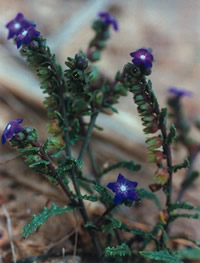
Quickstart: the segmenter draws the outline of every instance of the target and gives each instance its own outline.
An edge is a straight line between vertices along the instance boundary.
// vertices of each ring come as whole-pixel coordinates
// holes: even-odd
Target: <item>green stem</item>
[[[63,78],[61,78],[54,63],[48,55],[47,51],[46,54],[48,60],[49,60],[51,67],[54,71],[59,82],[61,87],[59,90],[59,94],[61,101],[61,107],[60,111],[64,120],[64,126],[65,124],[64,131],[66,147],[65,151],[67,156],[71,158],[71,151],[69,134],[68,127],[69,127],[68,120],[66,112],[66,105],[64,100],[63,89],[64,91],[65,82]],[[102,254],[101,247],[99,242],[96,237],[95,233],[90,231],[89,233],[91,237],[93,243],[97,251],[99,258]],[[80,201],[78,202],[81,207],[81,208],[80,212],[82,216],[85,223],[89,221],[88,215],[83,202],[82,200],[78,200]],[[80,195],[80,189],[78,184],[77,181],[74,169],[73,167],[72,172],[72,181],[77,195]],[[86,141],[88,144],[89,137],[92,131],[93,125],[92,127],[88,129],[89,136],[86,137]],[[82,155],[83,155],[85,151],[85,147],[87,147],[87,145],[83,144]],[[95,120],[97,116],[93,119],[95,123]],[[60,177],[58,177],[58,180],[60,180]]]
[[[59,96],[61,100],[61,106],[59,110],[64,120],[64,125],[65,125],[64,129],[64,133],[66,146],[66,152],[67,156],[71,157],[71,153],[70,144],[69,135],[68,126],[69,128],[68,120],[66,112],[66,104],[64,98],[64,93],[63,93],[65,85],[65,79],[59,75],[58,70],[54,62],[53,62],[46,49],[45,48],[44,53],[45,55],[47,60],[48,60],[51,67],[55,74],[58,81],[60,85],[60,87],[58,91],[59,92]]]
[[[37,141],[34,142],[32,142],[32,146],[35,147],[39,147],[40,149],[40,155],[42,159],[47,161],[49,162],[48,167],[51,172],[51,174],[57,181],[69,199],[73,205],[79,206],[78,205],[80,204],[72,198],[69,191],[66,186],[62,179],[57,173],[56,169],[53,164],[50,158],[47,153],[46,154],[41,143]]]
[[[78,157],[79,162],[81,159],[82,161],[82,159],[87,148],[89,143],[90,137],[92,133],[93,128],[95,124],[96,119],[98,115],[98,113],[94,113],[91,117],[91,118],[87,132],[86,136],[81,148],[80,153]]]
[[[171,198],[172,190],[172,180],[173,176],[172,167],[172,158],[170,145],[167,142],[167,128],[165,122],[164,124],[164,120],[159,120],[160,129],[162,134],[164,143],[163,144],[163,152],[164,152],[166,156],[169,178],[166,184],[165,183],[166,195],[166,204],[167,210],[169,217],[165,226],[164,227],[167,233],[168,232],[169,232],[170,213]],[[160,110],[158,105],[157,104],[156,111],[156,112],[159,117],[160,113]]]

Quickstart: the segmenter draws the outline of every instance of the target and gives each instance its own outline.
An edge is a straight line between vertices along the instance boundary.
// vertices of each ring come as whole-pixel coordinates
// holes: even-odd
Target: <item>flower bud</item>
[[[153,178],[155,179],[158,184],[164,185],[167,181],[169,177],[168,171],[164,168],[159,168],[156,172]]]
[[[153,150],[158,148],[162,146],[162,139],[160,137],[156,136],[153,137],[149,138],[146,140],[146,143],[149,150]]]
[[[83,70],[87,68],[88,66],[88,61],[87,57],[86,57],[81,53],[79,53],[75,55],[76,67],[79,69]]]
[[[153,133],[157,132],[159,127],[158,128],[158,123],[157,122],[154,122],[150,123],[146,125],[145,124],[146,128],[143,129],[144,133],[148,134],[149,133]]]
[[[149,152],[148,156],[149,158],[149,162],[154,163],[161,163],[163,159],[163,152],[161,151],[152,151],[154,152]]]

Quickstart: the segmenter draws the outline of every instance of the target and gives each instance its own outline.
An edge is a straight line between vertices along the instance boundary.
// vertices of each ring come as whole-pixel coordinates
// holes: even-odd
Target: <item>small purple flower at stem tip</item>
[[[108,12],[99,12],[98,15],[104,23],[108,25],[112,25],[112,26],[114,30],[115,31],[119,31],[119,27],[117,19]]]
[[[184,97],[182,96],[190,97],[194,94],[190,91],[175,87],[171,86],[173,87],[169,87],[168,90],[168,92],[179,97]]]
[[[29,21],[25,19],[23,14],[22,13],[18,13],[15,18],[6,24],[6,29],[7,27],[9,31],[8,35],[8,39],[13,38],[13,37],[18,35],[22,29],[24,29],[30,27],[35,27],[36,25]]]
[[[152,56],[151,51],[152,50],[143,48],[138,50],[134,52],[132,52],[131,51],[130,56],[133,57],[132,61],[135,66],[144,66],[146,69],[150,69],[152,66],[153,58],[153,54]]]
[[[11,121],[7,124],[7,125],[3,132],[1,139],[1,143],[4,144],[6,143],[6,139],[10,139],[15,136],[15,134],[24,130],[24,128],[19,124],[23,122],[23,119],[16,119]]]
[[[24,29],[18,34],[16,38],[17,48],[19,48],[23,42],[26,46],[32,41],[32,39],[39,36],[40,34],[40,32],[35,30],[33,27],[29,27]]]
[[[115,194],[114,203],[117,204],[118,204],[127,199],[135,201],[138,200],[138,194],[136,188],[138,184],[137,182],[134,182],[127,179],[121,174],[119,174],[116,182],[108,183],[107,187],[111,189]]]

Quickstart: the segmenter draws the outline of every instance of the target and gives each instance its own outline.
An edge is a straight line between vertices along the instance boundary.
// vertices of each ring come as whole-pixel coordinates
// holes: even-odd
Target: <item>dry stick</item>
[[[3,210],[5,214],[7,221],[8,236],[9,235],[11,249],[13,258],[13,262],[16,263],[17,261],[15,252],[13,240],[12,235],[11,224],[11,220],[9,216],[8,212],[4,205],[2,205]]]

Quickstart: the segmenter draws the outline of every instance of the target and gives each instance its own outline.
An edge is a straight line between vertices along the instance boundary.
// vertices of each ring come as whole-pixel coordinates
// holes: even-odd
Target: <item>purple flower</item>
[[[114,30],[114,31],[118,31],[119,29],[119,27],[117,19],[113,16],[108,13],[110,12],[100,12],[98,15],[104,23],[108,25],[112,25],[112,26]]]
[[[6,139],[11,139],[14,135],[15,137],[15,134],[24,130],[24,128],[19,124],[24,121],[22,120],[24,119],[15,119],[17,120],[13,120],[9,122],[3,132],[1,139],[1,143],[4,144],[6,143]]]
[[[147,69],[150,69],[152,66],[153,59],[153,55],[151,53],[150,49],[147,49],[143,48],[138,50],[134,52],[132,52],[131,51],[130,56],[133,57],[132,62],[135,64],[133,65],[139,66],[143,66]]]
[[[29,27],[29,28],[22,29],[19,34],[18,34],[16,38],[17,48],[19,48],[23,42],[26,46],[32,41],[32,39],[39,36],[40,34],[40,32],[35,30],[33,27]]]
[[[190,97],[194,94],[190,91],[175,87],[169,87],[168,90],[168,92],[175,95],[179,97],[185,96]]]
[[[116,182],[109,183],[107,186],[109,188],[115,193],[114,203],[117,204],[127,199],[130,200],[137,200],[138,198],[138,194],[136,188],[138,184],[137,182],[134,182],[124,178],[125,177],[121,174],[119,174]]]
[[[30,27],[35,27],[36,25],[29,21],[25,19],[23,14],[22,13],[18,13],[14,19],[12,20],[7,24],[6,25],[6,29],[7,27],[9,31],[8,35],[8,39],[13,38],[13,37],[18,35],[22,29],[24,29]]]

